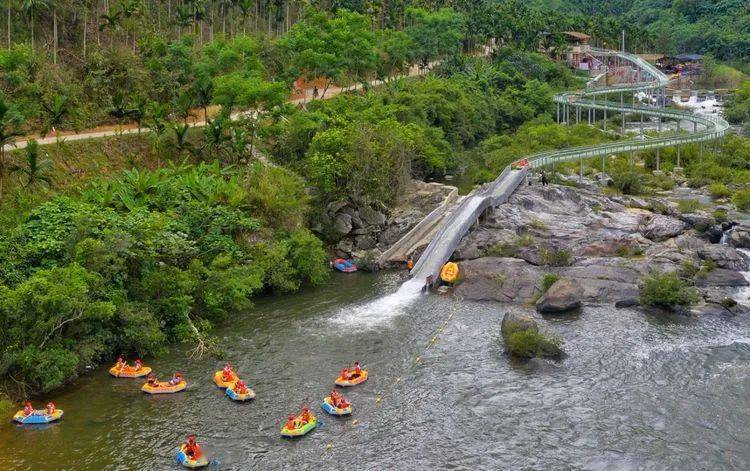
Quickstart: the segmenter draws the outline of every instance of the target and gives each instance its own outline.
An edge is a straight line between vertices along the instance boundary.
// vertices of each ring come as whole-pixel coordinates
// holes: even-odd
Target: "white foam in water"
[[[739,289],[735,300],[739,303],[745,305],[750,305],[750,287],[743,287]],[[750,257],[750,250],[740,248],[737,250],[741,252],[746,256]],[[746,280],[750,281],[750,271],[741,272]]]
[[[393,319],[405,313],[407,307],[421,296],[421,288],[425,284],[415,280],[409,280],[402,285],[397,292],[357,305],[343,308],[330,319],[335,324],[365,328],[373,327],[389,323]]]

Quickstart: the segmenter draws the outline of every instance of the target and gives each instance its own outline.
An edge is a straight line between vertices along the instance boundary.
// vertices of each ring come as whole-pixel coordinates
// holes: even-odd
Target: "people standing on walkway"
[[[541,182],[542,186],[547,186],[548,184],[548,180],[545,172],[543,170],[541,173]]]

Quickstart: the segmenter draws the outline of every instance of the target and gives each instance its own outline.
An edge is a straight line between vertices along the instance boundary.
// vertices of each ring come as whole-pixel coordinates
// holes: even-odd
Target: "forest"
[[[397,205],[410,178],[433,180],[461,171],[477,183],[489,180],[516,158],[538,150],[594,143],[613,138],[584,125],[566,127],[554,124],[554,92],[582,86],[586,81],[555,60],[564,50],[562,32],[573,29],[589,32],[597,43],[615,45],[624,28],[632,44],[644,49],[653,44],[654,35],[607,10],[594,15],[564,8],[552,13],[524,2],[358,1],[305,2],[277,1],[85,1],[22,0],[6,2],[7,47],[0,51],[0,144],[5,146],[29,137],[54,136],[54,144],[42,145],[32,138],[24,149],[0,150],[0,320],[9,327],[0,332],[0,373],[13,397],[55,389],[97,364],[119,354],[156,355],[173,343],[187,342],[195,355],[221,354],[210,328],[234,315],[252,315],[252,299],[326,282],[329,234],[310,230],[320,208],[344,197],[379,209]],[[747,183],[745,162],[709,161],[700,163],[725,183]],[[90,142],[66,142],[67,133],[97,127],[135,132]],[[625,169],[614,176],[619,183],[636,179],[647,186],[659,183]],[[694,149],[682,153],[690,172],[697,172]],[[317,94],[310,98],[299,90],[315,84]],[[747,140],[727,142],[746,153]],[[673,166],[674,155],[663,154],[664,164]]]

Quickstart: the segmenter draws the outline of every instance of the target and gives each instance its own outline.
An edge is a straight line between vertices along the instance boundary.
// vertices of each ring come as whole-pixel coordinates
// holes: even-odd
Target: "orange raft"
[[[223,389],[233,387],[234,385],[239,379],[238,375],[233,371],[231,373],[230,381],[223,381],[223,371],[220,370],[215,373],[213,377],[214,383],[215,381],[216,386]]]
[[[457,264],[453,262],[447,262],[443,267],[440,273],[441,280],[447,283],[453,283],[457,280],[459,273],[459,268]]]
[[[116,365],[109,369],[109,372],[112,376],[120,378],[137,378],[145,376],[149,374],[153,370],[149,367],[143,366],[139,369],[136,369],[135,367],[127,365],[123,368],[118,368]]]
[[[156,386],[151,386],[148,382],[143,385],[141,389],[144,393],[151,394],[168,394],[180,392],[186,389],[186,382],[187,381],[183,380],[176,384],[172,384],[169,382],[158,382]]]
[[[346,379],[340,376],[335,380],[335,384],[339,386],[346,387],[354,386],[362,383],[366,381],[368,377],[368,373],[367,370],[362,370],[360,374],[354,378],[350,377],[351,378]]]

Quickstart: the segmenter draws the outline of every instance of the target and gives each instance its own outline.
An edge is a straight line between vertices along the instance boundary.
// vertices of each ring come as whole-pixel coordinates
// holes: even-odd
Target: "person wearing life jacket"
[[[172,378],[169,382],[170,385],[176,385],[183,381],[183,379],[181,373],[177,372],[175,372]]]
[[[338,407],[338,405],[340,397],[340,393],[335,389],[334,388],[330,395],[331,402],[334,407]]]
[[[140,371],[142,368],[142,362],[140,359],[136,359],[134,365],[134,370],[136,371]]]
[[[335,406],[340,409],[346,409],[350,405],[348,401],[344,395],[340,394],[338,398],[338,404]]]
[[[304,406],[300,417],[300,421],[303,426],[311,421],[311,413],[308,407]]]
[[[153,373],[149,373],[147,376],[147,384],[151,387],[157,387],[158,385],[158,381],[156,377]]]
[[[356,378],[362,375],[362,371],[359,360],[354,365],[354,369],[351,375],[350,374],[350,379]]]
[[[228,382],[232,380],[233,372],[231,365],[227,362],[223,368],[222,373],[222,379],[224,382]]]
[[[116,367],[118,371],[122,371],[126,368],[127,364],[124,360],[122,356],[120,356],[117,358]]]
[[[49,402],[46,406],[46,414],[48,415],[52,415],[55,413],[56,409],[56,407],[54,403],[53,402]]]
[[[412,259],[410,257],[406,262],[406,269],[408,270],[412,270],[414,266],[414,263]]]
[[[24,414],[24,416],[28,416],[32,415],[35,412],[30,402],[27,401],[24,406],[23,412]]]
[[[341,377],[344,380],[348,380],[349,378],[348,367],[347,369],[346,367],[342,369],[340,378]]]
[[[286,428],[291,431],[295,429],[297,425],[295,416],[294,415],[290,415],[286,424],[285,427]]]
[[[248,392],[247,386],[245,382],[242,380],[238,380],[235,384],[233,388],[234,392],[238,394],[244,394]]]
[[[195,460],[200,457],[202,453],[201,446],[195,442],[195,434],[192,434],[187,437],[187,441],[185,444],[185,453],[190,459]]]

